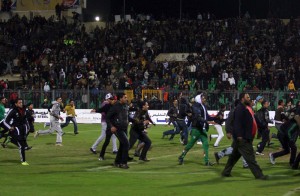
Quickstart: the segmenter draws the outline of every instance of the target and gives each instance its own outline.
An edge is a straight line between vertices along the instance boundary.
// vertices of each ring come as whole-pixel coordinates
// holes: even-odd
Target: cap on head
[[[263,99],[263,96],[259,95],[256,97],[256,101],[260,101],[258,100]]]
[[[106,100],[110,99],[114,99],[113,95],[111,93],[107,93],[109,94],[106,94],[105,98]]]

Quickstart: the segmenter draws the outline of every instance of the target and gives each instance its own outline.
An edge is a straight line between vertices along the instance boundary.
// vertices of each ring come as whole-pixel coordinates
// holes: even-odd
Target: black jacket
[[[214,121],[215,119],[215,117],[211,117],[208,113],[206,107],[201,105],[200,103],[194,103],[192,107],[192,127],[196,128],[201,131],[205,128],[207,132],[209,128],[209,125],[207,121]],[[205,107],[205,111],[204,109],[203,107]]]
[[[231,133],[232,135],[234,124],[234,114],[235,108],[231,110],[230,111],[228,114],[228,116],[225,123],[225,129],[226,133]]]
[[[26,140],[26,136],[28,129],[28,122],[25,113],[25,108],[19,108],[15,106],[8,112],[8,113],[4,121],[4,125],[7,129],[11,129],[13,126],[14,128],[12,131],[12,135],[13,137],[17,137],[18,140]]]
[[[237,137],[241,137],[246,140],[253,140],[252,136],[253,120],[251,113],[249,112],[244,104],[240,103],[239,103],[236,108],[234,114],[233,133],[233,135],[232,133],[234,139],[237,139]]]
[[[154,124],[149,115],[148,111],[143,110],[140,110],[136,111],[135,115],[134,115],[132,123],[132,127],[133,127],[135,131],[139,131],[140,132],[144,131],[145,127],[144,122],[145,120],[149,120],[151,124]]]
[[[112,127],[113,126],[117,128],[117,130],[126,131],[127,131],[128,123],[128,107],[126,104],[122,104],[119,102],[117,102],[110,108],[107,114],[106,119],[108,126]]]
[[[178,108],[177,108],[173,105],[171,106],[170,107],[167,113],[167,114],[170,118],[170,120],[171,122],[176,120],[177,118],[178,112]]]
[[[257,124],[258,128],[261,129],[268,129],[268,123],[274,123],[270,120],[269,116],[269,112],[267,108],[262,107],[262,108],[255,113],[255,117]]]
[[[35,113],[34,115],[34,110],[27,109],[25,114],[28,121],[28,122],[32,124],[33,123],[34,123],[35,118],[34,120]]]
[[[216,120],[215,118],[214,122],[220,125],[222,125],[225,120],[224,117],[224,111],[220,110],[219,111],[216,116]],[[222,118],[219,117],[222,116]]]

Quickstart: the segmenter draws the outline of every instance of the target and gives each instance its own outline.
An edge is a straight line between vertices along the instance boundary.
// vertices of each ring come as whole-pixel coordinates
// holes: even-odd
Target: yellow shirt
[[[75,117],[76,116],[75,109],[75,104],[74,106],[68,105],[66,105],[64,109],[66,112],[67,116],[70,116]]]
[[[295,84],[290,82],[288,85],[288,90],[293,91],[295,91],[296,90],[294,85]]]
[[[255,66],[257,70],[260,70],[262,68],[262,64],[260,63],[256,63]]]

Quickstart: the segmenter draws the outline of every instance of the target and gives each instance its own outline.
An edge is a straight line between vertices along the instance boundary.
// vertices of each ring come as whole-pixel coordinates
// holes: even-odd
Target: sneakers
[[[120,165],[119,163],[114,162],[112,165],[112,166],[117,167],[121,166]]]
[[[1,142],[1,146],[4,148],[8,147],[7,146],[6,144],[2,143]]]
[[[140,153],[136,151],[134,154],[135,157],[139,157],[140,155]]]
[[[182,138],[180,136],[179,140],[182,145],[184,143]]]
[[[63,146],[62,143],[56,143],[55,146]]]
[[[127,160],[128,161],[133,161],[133,158],[132,157],[128,157]]]
[[[117,154],[119,152],[117,151],[113,151],[113,154]]]
[[[126,164],[119,164],[119,168],[124,169],[129,169],[129,166]]]
[[[32,146],[29,146],[25,147],[25,150],[29,150],[32,149]]]
[[[146,158],[140,158],[138,159],[145,162],[149,162],[150,160]]]
[[[79,134],[79,132],[74,132],[75,135]]]
[[[24,166],[29,166],[29,164],[25,161],[26,162],[22,162],[20,163]]]
[[[184,159],[180,156],[178,159],[179,165],[183,165]]]
[[[211,166],[215,165],[215,163],[207,162],[206,161],[205,166]]]
[[[37,138],[39,136],[39,132],[37,130],[34,135],[34,138]]]
[[[202,145],[202,142],[200,141],[197,142],[198,145]]]
[[[275,165],[275,158],[274,158],[272,153],[269,153],[269,159],[271,164],[274,165]]]
[[[245,169],[249,168],[249,166],[247,165],[243,165],[244,170]]]
[[[256,179],[261,180],[265,180],[269,179],[269,176],[267,175],[263,175],[261,176],[256,178]]]
[[[256,155],[259,155],[264,156],[264,154],[259,152],[256,152]]]
[[[163,133],[162,138],[160,139],[164,139],[166,136],[167,135]]]
[[[100,156],[98,160],[101,161],[105,160],[104,159],[104,157]]]
[[[93,154],[97,154],[96,150],[95,150],[92,148],[90,148],[90,150]]]
[[[224,177],[232,177],[232,175],[230,174],[226,174],[222,173],[221,176]]]
[[[217,164],[219,164],[219,160],[220,160],[218,153],[219,152],[215,152],[214,154],[216,161]]]

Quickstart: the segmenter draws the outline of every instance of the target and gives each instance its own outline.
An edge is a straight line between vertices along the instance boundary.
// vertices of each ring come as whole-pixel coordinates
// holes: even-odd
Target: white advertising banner
[[[91,113],[91,109],[76,109],[77,118],[76,116],[77,123],[93,124],[94,123],[101,123],[101,114],[99,113]],[[167,124],[169,121],[169,116],[167,116],[167,110],[148,110],[149,114],[152,120],[155,124]],[[35,115],[35,122],[39,122],[42,123],[46,122],[50,122],[50,116],[47,109],[34,109]],[[274,119],[275,113],[275,111],[269,111],[270,119]],[[207,112],[211,115],[216,115],[218,111],[214,110],[210,110]],[[227,118],[229,111],[225,111],[225,119]],[[61,113],[61,115],[64,119],[66,117],[66,113]],[[274,126],[274,124],[269,124],[270,126]],[[6,109],[7,113],[8,109]]]
[[[76,113],[77,115],[76,119],[77,123],[93,124],[94,123],[101,123],[101,114],[99,113],[91,113],[91,109],[76,109]],[[50,114],[49,114],[47,109],[34,109],[35,117],[35,122],[42,123],[46,122],[50,122]],[[64,118],[66,118],[66,113],[62,113],[61,111],[61,116]],[[6,113],[8,110],[9,109],[6,109]]]

